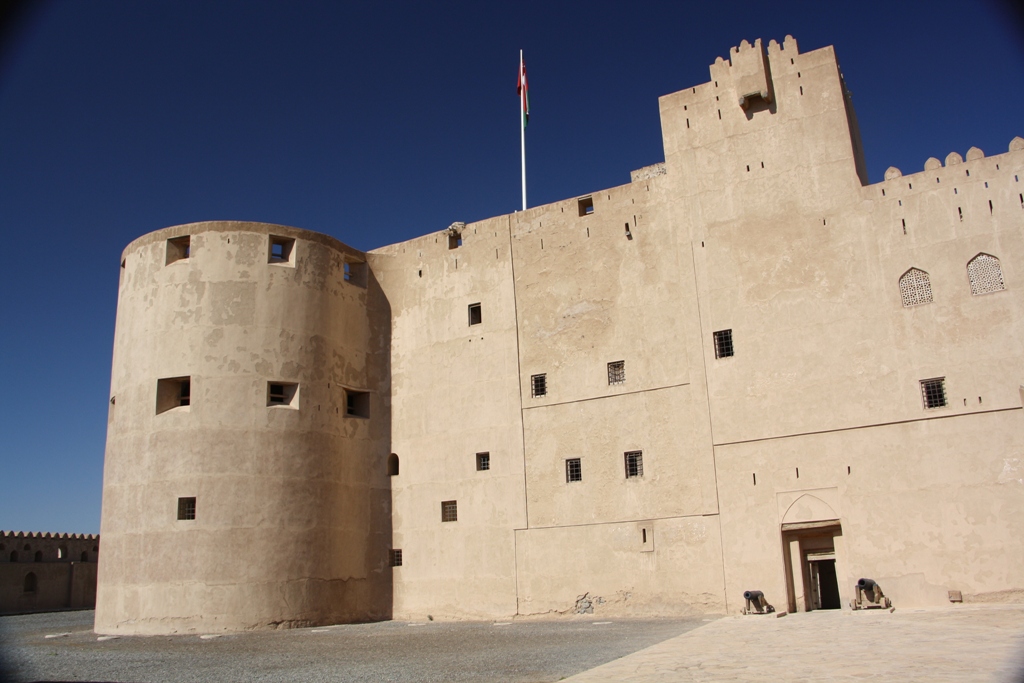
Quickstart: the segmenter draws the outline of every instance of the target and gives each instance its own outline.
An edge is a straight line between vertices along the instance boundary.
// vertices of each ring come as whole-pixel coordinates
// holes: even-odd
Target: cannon
[[[743,596],[746,602],[746,606],[743,613],[746,614],[766,614],[775,612],[774,607],[765,600],[763,592],[756,590],[749,590],[744,592]]]
[[[877,608],[886,609],[891,609],[891,602],[889,598],[884,595],[879,585],[874,580],[866,578],[860,578],[855,585],[855,589],[856,597],[851,601],[850,605],[852,610]]]

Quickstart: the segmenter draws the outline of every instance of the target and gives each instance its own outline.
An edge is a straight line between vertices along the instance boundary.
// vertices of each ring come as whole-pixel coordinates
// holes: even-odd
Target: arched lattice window
[[[933,302],[933,295],[929,275],[925,272],[916,268],[912,268],[900,277],[899,284],[903,307],[909,307]]]
[[[977,295],[1004,290],[1005,287],[999,259],[988,254],[980,253],[968,262],[967,268],[972,294]]]

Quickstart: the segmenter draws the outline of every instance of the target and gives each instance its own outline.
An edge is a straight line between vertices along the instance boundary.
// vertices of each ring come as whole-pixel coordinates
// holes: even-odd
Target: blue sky
[[[231,219],[281,223],[328,233],[357,248],[369,249],[519,208],[518,102],[514,87],[519,48],[525,49],[533,109],[527,138],[530,205],[541,204],[628,182],[630,170],[663,160],[656,97],[708,81],[708,65],[743,39],[797,37],[802,52],[834,44],[858,114],[872,183],[891,165],[915,173],[927,159],[978,146],[989,154],[1005,152],[1011,137],[1024,134],[1024,42],[1016,26],[996,5],[977,2],[552,2],[377,3],[224,1],[180,2],[95,1],[42,4],[7,41],[0,64],[0,225],[9,292],[0,301],[0,364],[7,393],[0,415],[0,529],[98,532],[110,367],[120,253],[129,240],[162,227],[200,220]]]

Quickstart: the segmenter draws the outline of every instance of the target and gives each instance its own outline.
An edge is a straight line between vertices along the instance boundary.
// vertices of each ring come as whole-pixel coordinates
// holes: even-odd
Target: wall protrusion
[[[886,171],[884,175],[885,180],[889,180],[897,178],[902,177],[902,172],[897,168],[891,165]]]
[[[934,170],[938,169],[942,167],[942,163],[938,159],[934,157],[930,157],[924,164],[924,171]]]
[[[966,161],[973,161],[979,159],[984,158],[984,152],[980,148],[972,146],[967,152],[966,157]]]
[[[954,151],[948,154],[945,160],[945,166],[948,167],[952,165],[957,165],[962,163],[963,159],[960,154]]]
[[[1009,151],[1012,152],[1024,150],[1024,138],[1017,136],[1010,141],[1009,147]]]

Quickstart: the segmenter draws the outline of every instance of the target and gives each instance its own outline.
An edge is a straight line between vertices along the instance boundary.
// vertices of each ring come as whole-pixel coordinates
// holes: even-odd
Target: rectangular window
[[[540,397],[546,395],[547,391],[546,380],[546,374],[531,375],[531,397]]]
[[[190,236],[184,236],[178,238],[168,239],[166,247],[166,257],[165,266],[180,260],[187,260],[190,256]]]
[[[476,454],[476,467],[477,471],[486,471],[490,469],[490,457],[489,452],[482,452]]]
[[[920,381],[924,408],[929,409],[942,407],[947,405],[946,396],[944,386],[944,378],[934,378]]]
[[[713,333],[715,350],[715,358],[733,357],[734,351],[731,328],[726,330],[716,331]]]
[[[566,483],[583,481],[582,480],[581,459],[577,458],[565,460],[566,476]]]
[[[178,499],[177,520],[196,520],[196,497],[179,497]]]
[[[632,451],[624,453],[625,470],[626,478],[643,477],[643,472],[642,451]]]
[[[389,552],[389,565],[392,567],[398,567],[402,566],[403,562],[402,549],[390,549]]]
[[[344,280],[349,283],[359,287],[366,288],[368,268],[366,262],[345,262],[343,267],[344,269]]]
[[[624,361],[616,361],[607,363],[608,385],[624,384],[625,380],[625,366]]]
[[[190,377],[178,377],[158,379],[156,402],[156,414],[160,414],[177,408],[190,406],[191,398],[191,386]]]
[[[477,325],[482,323],[482,312],[480,303],[470,304],[468,308],[468,317],[470,326]]]
[[[441,504],[441,522],[453,522],[457,521],[457,501],[443,501]]]
[[[281,236],[269,235],[269,244],[268,263],[291,263],[295,243],[295,239]]]
[[[364,392],[352,390],[346,390],[346,416],[369,418],[370,406],[370,396],[368,392]]]
[[[593,214],[594,211],[593,200],[591,196],[578,198],[578,208],[579,216],[581,217]]]
[[[284,406],[298,408],[298,395],[299,385],[296,383],[278,382],[268,382],[267,406]]]

